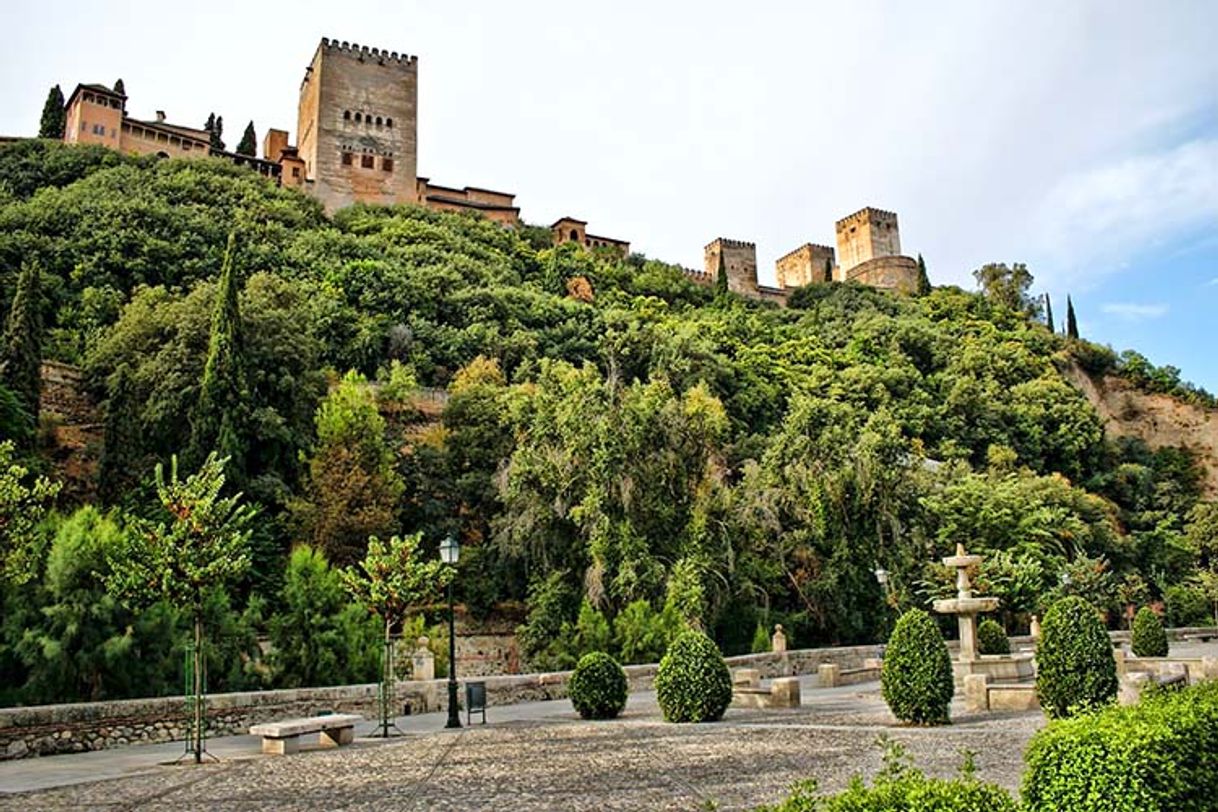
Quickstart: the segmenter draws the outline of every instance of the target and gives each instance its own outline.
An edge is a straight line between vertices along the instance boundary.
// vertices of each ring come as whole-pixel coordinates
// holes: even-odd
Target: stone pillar
[[[831,688],[840,685],[840,674],[841,670],[839,665],[830,663],[821,663],[818,668],[818,677],[819,687],[824,688]]]
[[[964,662],[972,662],[978,659],[976,643],[976,614],[958,614],[958,621],[960,650],[959,661]]]
[[[417,647],[411,656],[412,672],[412,679],[418,681],[429,681],[435,679],[435,670],[434,655],[428,647],[429,639],[425,636],[420,636],[417,641]]]
[[[801,704],[800,684],[798,677],[784,677],[772,679],[771,688],[771,703],[772,707],[789,708],[798,708]]]
[[[1041,637],[1041,624],[1037,615],[1032,615],[1030,625],[1030,635],[1034,641],[1039,641]]]
[[[1123,648],[1116,647],[1113,652],[1117,674],[1118,678],[1124,676],[1127,671],[1126,654]]]
[[[964,689],[966,710],[976,713],[989,711],[988,686],[988,677],[983,674],[969,674],[964,677]]]
[[[777,624],[771,640],[772,652],[783,653],[787,652],[787,644],[786,637],[781,624]]]

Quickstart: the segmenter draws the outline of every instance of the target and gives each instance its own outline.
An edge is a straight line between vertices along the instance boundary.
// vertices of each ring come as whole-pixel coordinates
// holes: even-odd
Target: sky
[[[34,134],[49,86],[124,79],[131,115],[200,126],[212,110],[224,116],[227,141],[235,145],[246,122],[293,130],[300,79],[322,35],[419,56],[419,173],[440,184],[514,191],[524,219],[545,225],[566,214],[588,221],[591,233],[630,240],[634,249],[660,259],[701,268],[703,245],[719,236],[756,242],[762,282],[772,281],[774,259],[805,242],[833,244],[835,221],[867,205],[898,212],[903,252],[925,256],[932,282],[974,288],[971,271],[988,262],[1026,262],[1061,322],[1071,295],[1083,336],[1181,368],[1183,377],[1218,394],[1218,45],[1218,2],[1109,0],[766,2],[619,0],[609,3],[376,0],[180,3],[104,0],[0,0],[0,135]]]

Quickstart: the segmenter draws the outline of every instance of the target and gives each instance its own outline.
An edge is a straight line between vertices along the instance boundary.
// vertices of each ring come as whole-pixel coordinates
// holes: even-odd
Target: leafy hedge
[[[992,619],[985,619],[977,628],[978,644],[978,653],[985,655],[1005,655],[1010,654],[1010,644],[1004,629],[998,622]]]
[[[1165,631],[1158,615],[1148,607],[1142,607],[1136,614],[1132,625],[1131,640],[1131,649],[1134,655],[1140,657],[1167,657],[1169,650],[1169,642]]]
[[[657,700],[667,722],[696,722],[715,721],[721,718],[731,700],[732,688],[730,672],[716,644],[702,632],[688,629],[675,639],[660,662],[655,680]]]
[[[895,716],[902,721],[929,725],[949,723],[949,707],[954,691],[954,683],[951,658],[938,626],[925,611],[914,609],[904,614],[897,622],[886,650],[881,671],[882,696]]]
[[[1058,600],[1046,613],[1042,626],[1042,636],[1036,651],[1037,673],[1037,693],[1042,707],[1049,718],[1062,718],[1082,710],[1107,704],[1115,697],[1118,687],[1115,662],[1111,642],[1093,606],[1076,595]]]
[[[1110,708],[1101,712],[1055,722],[1034,737],[1025,756],[1028,768],[1024,778],[1023,797],[1025,812],[1068,810],[1072,812],[1199,812],[1218,809],[1218,683],[1210,682],[1179,691],[1147,693],[1137,706]]]
[[[626,705],[628,689],[625,671],[614,659],[604,652],[590,652],[580,659],[569,681],[569,695],[575,709],[583,719],[609,719],[618,716]]]

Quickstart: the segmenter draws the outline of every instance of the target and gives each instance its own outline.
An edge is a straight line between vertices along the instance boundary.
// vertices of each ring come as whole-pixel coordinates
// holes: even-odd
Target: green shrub
[[[1218,702],[1218,683],[1209,682],[1178,691],[1149,693],[1135,706],[1110,708],[1098,713],[1054,722],[1034,737],[1025,754],[1027,765],[1023,787],[1024,809],[1028,812],[1067,810],[1071,812],[1199,812],[1218,808]]]
[[[625,672],[615,660],[604,652],[591,652],[581,658],[570,679],[569,694],[575,710],[585,719],[607,719],[617,717],[625,707],[628,690]]]
[[[614,641],[622,661],[629,664],[654,663],[663,655],[681,625],[674,613],[667,611],[656,612],[647,600],[639,599],[628,604],[613,620]]]
[[[894,714],[901,721],[917,724],[945,724],[949,722],[949,706],[955,690],[951,658],[938,626],[925,611],[915,609],[907,612],[898,620],[885,652],[881,673],[882,696]]]
[[[758,623],[755,629],[751,645],[751,653],[762,653],[771,651],[772,647],[771,637],[766,628],[763,624]]]
[[[1168,626],[1175,627],[1210,625],[1213,620],[1206,597],[1200,589],[1187,585],[1176,585],[1167,588],[1164,593]]]
[[[702,722],[719,720],[731,701],[732,685],[729,670],[718,648],[712,640],[700,631],[686,630],[676,637],[660,662],[655,681],[657,700],[667,722]]]
[[[1136,614],[1132,625],[1131,640],[1131,650],[1136,657],[1167,657],[1169,650],[1169,643],[1161,621],[1156,613],[1148,607],[1142,607]]]
[[[1094,607],[1081,598],[1074,596],[1058,600],[1046,613],[1042,626],[1042,636],[1036,651],[1037,673],[1037,694],[1043,709],[1050,718],[1062,718],[1083,709],[1092,708],[1109,703],[1117,692],[1117,676],[1111,641]]]
[[[992,619],[985,619],[977,628],[978,646],[978,653],[984,655],[1010,655],[1010,644],[1002,625]]]

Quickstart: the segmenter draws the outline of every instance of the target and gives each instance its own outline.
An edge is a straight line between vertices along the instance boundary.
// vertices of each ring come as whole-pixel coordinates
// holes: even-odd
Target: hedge
[[[899,720],[916,724],[945,724],[949,722],[949,706],[954,693],[954,679],[950,654],[937,624],[925,611],[916,609],[908,611],[898,620],[885,651],[881,671],[881,687],[884,700]]]
[[[1036,689],[1041,706],[1050,718],[1060,718],[1109,703],[1116,695],[1118,684],[1111,640],[1101,623],[1097,611],[1082,598],[1072,596],[1056,601],[1046,614],[1042,626],[1042,635],[1036,651],[1037,672]]]
[[[590,652],[580,659],[569,681],[568,693],[575,709],[583,719],[609,719],[618,716],[626,705],[628,690],[627,679],[623,668],[609,655],[603,652]]]
[[[1132,625],[1131,638],[1131,650],[1136,657],[1167,657],[1169,652],[1169,645],[1167,635],[1157,614],[1148,607],[1142,607],[1136,614]]]
[[[695,722],[714,721],[720,719],[732,699],[731,675],[719,649],[712,640],[700,631],[688,630],[683,632],[673,641],[659,664],[655,680],[657,700],[666,722]]]

